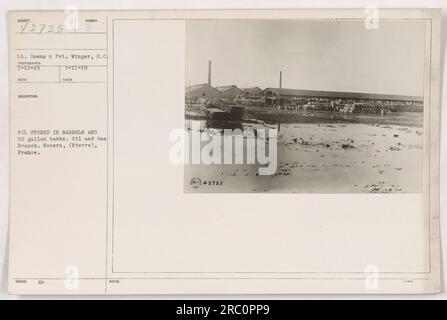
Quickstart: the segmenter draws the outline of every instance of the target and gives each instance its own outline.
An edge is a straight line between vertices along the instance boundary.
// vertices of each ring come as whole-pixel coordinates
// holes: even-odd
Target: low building
[[[261,88],[257,87],[252,87],[250,88],[246,88],[242,89],[241,93],[240,93],[239,97],[242,98],[248,99],[257,98],[262,91],[263,91]]]
[[[246,88],[242,89],[241,93],[236,97],[236,101],[241,104],[245,106],[260,106],[260,107],[264,105],[264,101],[260,96],[261,91],[262,93],[262,89],[258,87],[252,87],[250,88]]]
[[[334,111],[339,111],[347,105],[356,105],[353,112],[372,113],[380,113],[382,108],[392,112],[404,111],[423,111],[423,97],[419,96],[389,95],[349,92],[320,91],[314,90],[303,90],[280,88],[267,88],[258,95],[264,100],[264,106],[269,107],[303,109],[307,110]]]
[[[185,93],[185,100],[188,101],[196,101],[200,99],[216,99],[220,97],[221,92],[213,87],[206,83],[203,84],[193,85],[186,88]]]
[[[240,94],[242,90],[237,87],[236,85],[230,85],[226,86],[219,86],[215,88],[220,92],[220,98],[223,99],[228,100],[232,100],[236,98]]]

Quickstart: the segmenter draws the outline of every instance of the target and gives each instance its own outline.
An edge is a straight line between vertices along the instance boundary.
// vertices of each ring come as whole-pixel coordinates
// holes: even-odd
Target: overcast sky
[[[304,21],[280,20],[261,21],[210,20],[200,21],[187,21],[186,30],[186,85],[203,83],[207,82],[208,59],[212,61],[212,86],[235,84],[240,87],[258,86],[262,88],[279,86],[279,71],[283,70],[283,88],[362,92],[371,93],[414,95],[423,95],[423,82],[425,39],[425,21],[380,22],[378,30],[367,30],[362,21]]]

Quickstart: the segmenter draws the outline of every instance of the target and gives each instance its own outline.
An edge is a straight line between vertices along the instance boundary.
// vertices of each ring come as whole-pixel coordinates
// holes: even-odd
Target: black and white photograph
[[[185,129],[188,133],[187,143],[189,147],[184,172],[184,192],[309,193],[421,193],[423,184],[424,61],[426,44],[426,25],[424,21],[410,20],[379,20],[372,26],[360,20],[188,20],[186,27]],[[194,134],[203,139],[194,146]],[[228,138],[233,145],[223,143]],[[212,159],[204,162],[204,155]]]
[[[157,304],[168,317],[225,318],[277,316],[279,311],[301,313],[301,308],[288,309],[269,302],[278,299],[359,299],[369,299],[446,298],[445,264],[440,263],[447,253],[440,240],[447,229],[442,213],[446,174],[445,113],[441,112],[447,86],[445,67],[445,6],[420,2],[420,7],[360,1],[354,9],[340,3],[290,3],[245,1],[220,7],[215,3],[166,4],[151,8],[98,6],[75,7],[76,2],[51,8],[43,4],[17,7],[12,0],[3,1],[5,31],[0,47],[5,60],[0,89],[0,139],[5,152],[1,152],[0,193],[0,235],[0,299],[55,298],[71,299],[171,299],[171,305]]]

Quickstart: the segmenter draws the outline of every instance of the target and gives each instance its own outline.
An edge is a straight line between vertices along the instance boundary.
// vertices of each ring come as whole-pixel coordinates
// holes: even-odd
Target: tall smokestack
[[[211,61],[208,61],[208,85],[212,86],[211,85]]]
[[[280,71],[279,80],[279,87],[281,90],[282,86],[282,71]]]

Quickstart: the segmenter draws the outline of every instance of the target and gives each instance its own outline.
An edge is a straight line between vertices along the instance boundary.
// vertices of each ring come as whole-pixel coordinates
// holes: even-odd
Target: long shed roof
[[[235,85],[228,85],[224,86],[218,86],[215,88],[221,92],[223,92],[233,89],[235,89],[240,91],[240,89]]]
[[[423,101],[423,97],[421,96],[393,95],[383,94],[361,93],[357,92],[344,92],[330,91],[308,90],[293,89],[281,88],[266,88],[263,92],[270,90],[280,95],[291,96],[304,96],[327,97],[343,98],[347,99],[351,98],[362,99],[387,100],[412,101]]]
[[[206,83],[202,84],[199,84],[186,87],[185,92],[188,93],[192,93],[197,90],[206,89],[214,91],[217,93],[220,93],[217,89],[213,87]]]

